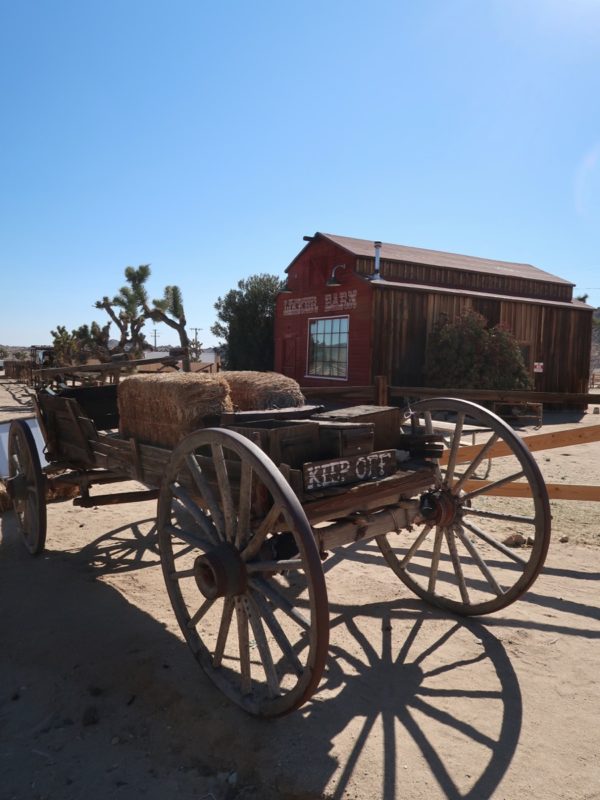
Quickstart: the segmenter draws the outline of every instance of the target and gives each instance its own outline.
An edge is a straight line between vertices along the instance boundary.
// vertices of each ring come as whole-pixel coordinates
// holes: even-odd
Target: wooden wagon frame
[[[383,559],[401,581],[424,600],[459,614],[485,614],[508,606],[528,589],[542,568],[550,540],[550,513],[547,493],[538,466],[520,437],[496,415],[473,403],[449,398],[423,400],[406,409],[347,409],[328,414],[315,407],[223,415],[220,427],[201,428],[185,437],[173,450],[120,435],[115,385],[36,392],[35,409],[44,440],[48,465],[42,469],[33,437],[25,421],[13,421],[9,434],[9,475],[7,484],[25,544],[33,555],[43,551],[46,535],[46,491],[49,484],[71,484],[80,488],[75,504],[92,506],[157,498],[157,526],[161,564],[169,596],[184,637],[202,668],[228,697],[254,716],[273,717],[292,711],[307,701],[319,686],[328,651],[329,615],[323,563],[332,549],[376,541]],[[144,490],[91,495],[90,487],[134,480],[145,486]],[[464,446],[464,432],[477,429],[479,442]],[[518,496],[507,506],[504,489],[515,490]]]

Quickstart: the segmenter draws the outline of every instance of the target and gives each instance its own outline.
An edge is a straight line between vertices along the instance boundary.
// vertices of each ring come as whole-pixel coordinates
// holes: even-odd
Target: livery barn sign
[[[283,316],[293,316],[324,313],[334,313],[352,310],[357,307],[357,290],[346,290],[325,294],[320,305],[318,296],[309,296],[285,299],[283,306]]]
[[[307,463],[303,464],[303,471],[304,487],[306,491],[318,490],[358,482],[379,480],[393,474],[396,470],[396,450],[383,450],[364,455],[352,456]]]

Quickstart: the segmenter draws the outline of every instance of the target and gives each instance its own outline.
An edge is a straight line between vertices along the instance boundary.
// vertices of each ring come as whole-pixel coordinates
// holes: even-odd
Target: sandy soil
[[[375,544],[367,544],[325,562],[331,615],[330,659],[319,692],[297,713],[273,722],[254,721],[226,700],[198,669],[180,635],[165,590],[156,546],[154,503],[84,509],[67,502],[49,505],[47,551],[41,558],[30,558],[19,540],[11,512],[1,515],[0,553],[0,800],[136,798],[215,800],[292,800],[393,798],[495,800],[589,800],[600,797],[600,689],[597,664],[600,656],[600,503],[553,503],[554,533],[546,568],[530,591],[519,602],[492,616],[469,621],[431,609],[408,592],[382,563]],[[548,482],[600,484],[600,442],[539,453],[537,459]],[[0,381],[0,422],[29,412],[23,387]],[[592,409],[580,419],[548,418],[543,430],[600,423]]]

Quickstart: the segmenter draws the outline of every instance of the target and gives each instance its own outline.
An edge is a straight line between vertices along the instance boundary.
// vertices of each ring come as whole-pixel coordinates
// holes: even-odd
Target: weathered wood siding
[[[453,289],[526,297],[563,302],[571,302],[572,288],[569,284],[554,283],[550,281],[538,281],[517,276],[510,276],[430,265],[391,261],[382,259],[380,265],[380,273],[384,279],[404,283],[442,286]],[[369,275],[373,274],[374,258],[358,258],[356,267],[359,274]]]
[[[511,330],[528,356],[528,366],[537,391],[585,392],[589,378],[589,344],[591,337],[591,313],[584,309],[558,307],[496,298],[484,298],[453,294],[433,293],[402,288],[395,289],[388,286],[376,288],[373,295],[373,375],[384,374],[393,385],[425,385],[424,369],[428,336],[442,313],[453,319],[466,309],[472,309],[483,315],[491,326],[501,323]],[[545,372],[533,374],[533,362],[543,362]]]

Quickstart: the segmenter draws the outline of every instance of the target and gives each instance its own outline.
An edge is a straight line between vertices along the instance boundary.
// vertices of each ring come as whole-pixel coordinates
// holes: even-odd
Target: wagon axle
[[[457,513],[460,507],[459,497],[451,494],[450,490],[444,489],[427,492],[421,496],[419,506],[420,515],[428,522],[444,527],[448,527],[455,521]]]

